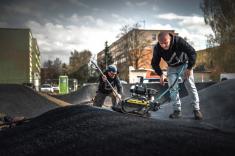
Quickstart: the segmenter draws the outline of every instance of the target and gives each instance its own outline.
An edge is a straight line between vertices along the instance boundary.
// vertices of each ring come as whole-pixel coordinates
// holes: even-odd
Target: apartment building
[[[133,29],[109,46],[109,52],[111,55],[115,65],[117,66],[120,72],[119,77],[124,80],[129,81],[129,66],[131,66],[135,69],[151,69],[151,61],[153,52],[153,48],[154,46],[158,41],[157,37],[159,33],[163,30],[155,30],[137,29]],[[105,53],[103,49],[102,51],[97,54],[97,61],[100,66],[105,63],[104,62],[105,58]],[[161,68],[166,69],[167,65],[162,59],[161,64]],[[164,30],[169,32],[173,34],[173,35],[177,35],[174,30]]]
[[[33,38],[32,33],[29,29],[21,29],[15,28],[17,29],[9,28],[0,28],[0,83],[3,84],[16,84],[31,83],[35,85],[36,89],[38,89],[40,80],[40,53],[36,38]]]

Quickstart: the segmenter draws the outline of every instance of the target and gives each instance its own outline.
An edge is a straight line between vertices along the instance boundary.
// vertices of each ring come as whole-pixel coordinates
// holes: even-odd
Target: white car
[[[128,84],[127,81],[121,80],[120,79],[121,84]]]
[[[160,83],[160,78],[144,78],[143,81],[143,83]],[[181,77],[178,79],[179,84],[180,83],[183,83],[183,81]],[[165,80],[164,79],[165,83],[169,82],[166,80]]]
[[[43,84],[42,86],[41,84],[40,90],[41,92],[50,93],[54,92],[54,91],[53,87],[49,84]]]
[[[143,83],[160,83],[160,79],[158,78],[144,78],[143,81]]]
[[[59,86],[52,86],[53,92],[59,93]]]

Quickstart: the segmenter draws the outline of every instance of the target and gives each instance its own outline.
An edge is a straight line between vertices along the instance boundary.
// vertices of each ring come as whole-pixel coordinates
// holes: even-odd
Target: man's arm
[[[180,45],[182,49],[182,51],[183,51],[187,54],[188,58],[188,65],[187,69],[190,69],[191,70],[193,66],[194,66],[196,61],[197,55],[194,48],[187,42],[183,39],[181,37],[180,41]]]
[[[159,76],[161,76],[163,73],[160,67],[160,63],[161,57],[159,54],[159,50],[157,46],[157,44],[154,48],[152,60],[151,61],[151,65],[152,67]]]

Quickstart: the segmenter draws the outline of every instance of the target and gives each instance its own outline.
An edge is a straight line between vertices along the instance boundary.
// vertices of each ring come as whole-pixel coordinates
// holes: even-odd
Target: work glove
[[[104,75],[103,74],[102,79],[104,82],[107,81],[107,77]]]

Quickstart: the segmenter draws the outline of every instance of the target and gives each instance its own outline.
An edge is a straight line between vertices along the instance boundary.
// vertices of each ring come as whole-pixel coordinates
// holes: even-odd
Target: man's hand
[[[165,82],[163,81],[167,78],[166,77],[163,73],[160,78],[160,84],[164,86]]]
[[[185,78],[188,79],[192,74],[192,70],[190,69],[186,69],[185,74]]]
[[[103,74],[102,79],[104,82],[107,81],[107,77],[104,75]]]

